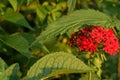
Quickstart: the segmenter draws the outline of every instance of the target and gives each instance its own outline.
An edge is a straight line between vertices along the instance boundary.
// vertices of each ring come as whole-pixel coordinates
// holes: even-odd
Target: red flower
[[[108,29],[107,31],[106,29],[106,33],[104,38],[104,42],[103,46],[104,46],[103,50],[109,54],[112,55],[114,55],[118,52],[119,46],[118,38],[114,35],[114,33],[112,29]]]
[[[78,46],[79,50],[81,50],[90,51],[91,53],[96,51],[98,44],[95,43],[94,39],[92,39],[90,35],[91,29],[90,28],[86,28],[84,29],[79,31],[79,34],[76,41],[76,45]]]
[[[105,31],[102,27],[98,26],[94,26],[90,29],[92,29],[91,33],[91,37],[94,39],[96,39],[94,40],[98,43],[102,42],[104,37],[103,38]]]
[[[78,32],[75,32],[75,33],[71,35],[70,44],[72,47],[74,46],[77,39]]]
[[[89,28],[85,28],[81,30],[80,29],[77,33],[76,31],[73,35],[72,33],[70,41],[72,45],[73,46],[77,46],[79,50],[81,50],[90,51],[91,53],[96,51],[98,47],[98,45],[103,45],[103,50],[109,54],[112,55],[114,55],[118,52],[119,46],[118,38],[116,37],[112,29],[105,29],[100,26],[93,26]]]
[[[94,43],[94,40],[93,40],[89,38],[90,39],[84,38],[82,40],[78,39],[76,43],[76,45],[77,43],[80,50],[90,51],[91,53],[95,51],[96,51],[97,47],[97,44]]]

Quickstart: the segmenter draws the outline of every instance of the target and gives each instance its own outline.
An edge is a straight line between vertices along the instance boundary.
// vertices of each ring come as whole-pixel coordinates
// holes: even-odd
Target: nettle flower
[[[97,49],[102,48],[102,50],[111,55],[115,55],[118,51],[119,47],[119,43],[118,39],[115,35],[113,30],[111,28],[109,29],[104,29],[103,27],[99,26],[90,26],[92,27],[85,28],[76,32],[75,33],[71,35],[70,42],[70,44],[72,47],[77,46],[80,51],[82,50],[86,51],[90,51],[91,53],[96,51]],[[99,47],[99,45],[101,46],[103,47]]]

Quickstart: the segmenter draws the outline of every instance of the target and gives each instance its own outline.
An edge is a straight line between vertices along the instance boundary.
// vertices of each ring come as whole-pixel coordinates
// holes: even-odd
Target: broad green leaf
[[[103,13],[95,10],[90,10],[92,9],[86,10],[82,9],[78,11],[74,11],[73,13],[63,17],[49,25],[48,26],[45,31],[44,31],[40,34],[41,35],[37,37],[37,39],[33,44],[38,41],[39,43],[42,39],[43,40],[49,37],[53,37],[58,35],[66,33],[68,30],[72,30],[73,32],[77,30],[78,29],[84,27],[82,26],[86,24],[89,25],[100,25],[104,27],[110,27],[112,23],[112,20],[109,18],[111,17],[109,17]]]
[[[89,67],[80,60],[71,54],[63,52],[54,52],[56,53],[52,53],[42,58],[35,63],[29,70],[27,74],[27,80],[37,80],[46,78],[54,76],[58,74],[62,74],[75,73],[82,73],[86,72],[95,71],[95,70]]]
[[[6,76],[5,72],[4,72],[7,67],[7,65],[1,57],[0,58],[0,80],[8,80],[7,76]]]
[[[29,43],[22,35],[18,34],[12,34],[14,35],[7,36],[3,39],[1,39],[2,42],[12,48],[16,50],[22,54],[23,55],[27,57],[31,56],[30,55],[29,48]]]
[[[0,72],[2,72],[6,69],[7,65],[1,57],[0,58]]]
[[[67,1],[68,9],[68,13],[71,13],[74,9],[76,4],[76,0],[69,0]]]
[[[0,80],[9,80],[9,79],[4,72],[0,72]]]
[[[17,0],[8,0],[9,2],[12,6],[15,12],[17,10],[18,4]]]
[[[5,61],[0,58],[0,80],[19,80],[19,76],[18,78],[17,73],[19,70],[19,65],[18,64],[14,64],[7,68],[7,64],[4,62]]]
[[[17,74],[19,71],[19,64],[15,63],[17,64],[14,64],[7,68],[5,72],[7,76],[9,79],[10,80],[20,80],[20,79]]]
[[[18,24],[27,28],[31,30],[34,30],[29,24],[21,13],[15,12],[8,12],[3,15],[0,15],[0,18],[13,23]]]

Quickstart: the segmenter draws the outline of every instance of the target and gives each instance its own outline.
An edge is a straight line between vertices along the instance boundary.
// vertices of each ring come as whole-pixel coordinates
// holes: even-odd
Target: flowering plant
[[[120,0],[0,0],[0,80],[120,80],[120,57],[119,44],[118,36],[120,40],[120,1]],[[86,25],[92,25],[90,26],[84,26]],[[70,42],[70,45],[67,44]]]
[[[83,29],[78,31],[71,35],[71,39],[70,40],[71,46],[77,46],[80,51],[83,50],[88,51],[92,52],[91,53],[96,51],[100,48],[101,49],[102,47],[102,50],[111,55],[114,55],[118,52],[119,46],[118,38],[116,37],[112,29],[111,28],[109,29],[105,29],[100,26],[91,26],[93,27],[85,28]]]
[[[117,53],[119,49],[119,43],[118,39],[114,33],[113,29],[111,28],[107,29],[102,27],[103,26],[93,26],[89,27],[86,27],[72,34],[70,40],[70,45],[73,47],[77,47],[79,51],[84,51],[89,53],[90,54],[88,58],[88,64],[89,66],[93,66],[97,69],[98,69],[97,74],[100,78],[102,72],[101,67],[102,64],[106,58],[104,53],[108,53],[109,55],[113,55],[117,54]]]

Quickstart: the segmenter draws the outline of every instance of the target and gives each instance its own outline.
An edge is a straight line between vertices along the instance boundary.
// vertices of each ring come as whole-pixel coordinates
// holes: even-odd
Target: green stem
[[[118,57],[118,63],[117,61],[118,65],[117,74],[117,80],[119,80],[120,78],[120,52],[119,50]]]
[[[92,80],[92,72],[89,72],[89,80]]]
[[[92,80],[92,72],[89,72],[89,75],[88,80]],[[90,59],[88,61],[88,65],[91,66]]]

